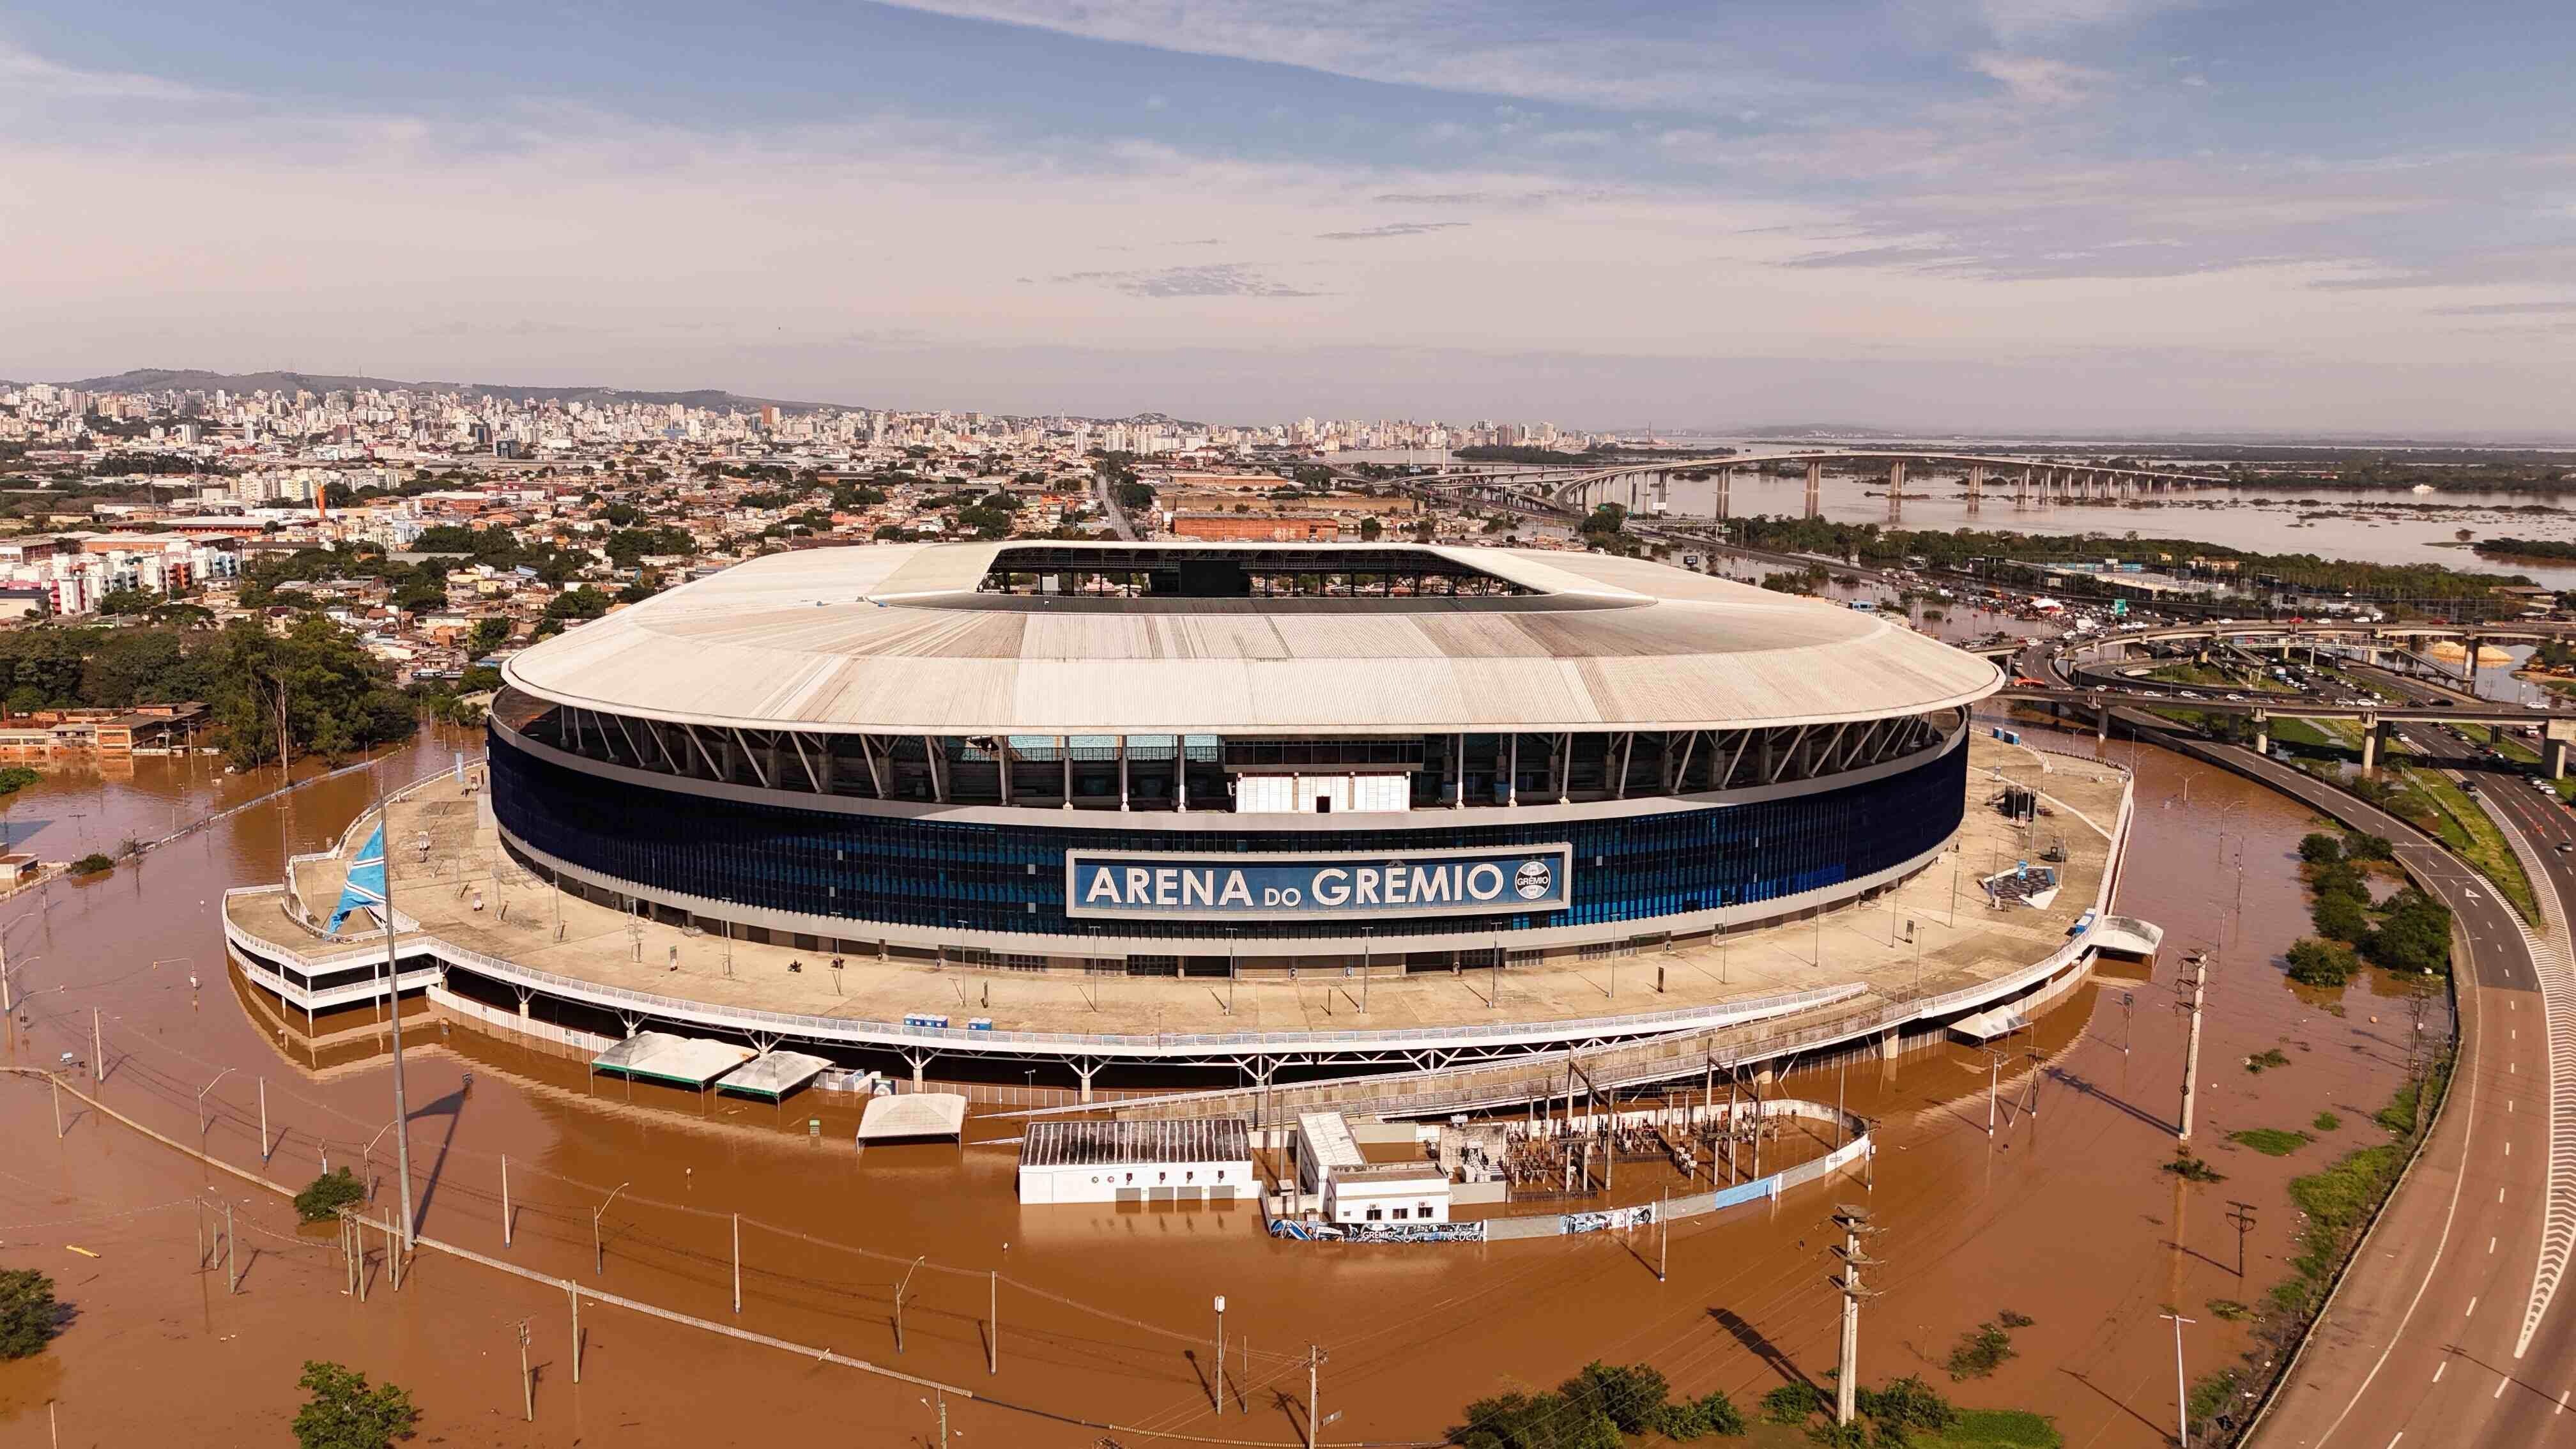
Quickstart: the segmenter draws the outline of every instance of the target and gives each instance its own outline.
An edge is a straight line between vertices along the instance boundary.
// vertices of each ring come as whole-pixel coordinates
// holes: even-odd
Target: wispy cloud
[[[2576,301],[2555,300],[2508,302],[2441,307],[2430,309],[2432,315],[2458,316],[2508,316],[2576,314]]]
[[[1438,222],[1404,222],[1390,223],[1367,229],[1335,231],[1317,234],[1317,239],[1344,242],[1415,236],[1468,227],[1470,223],[1462,221],[1442,221]]]
[[[2039,56],[2006,54],[1989,52],[1970,57],[1970,68],[2003,85],[2012,99],[2025,103],[2058,106],[2086,100],[2113,79],[2105,71]]]
[[[1118,271],[1087,271],[1059,275],[1051,279],[1059,283],[1087,283],[1103,285],[1130,296],[1159,299],[1218,297],[1297,298],[1323,295],[1270,280],[1252,263],[1223,263],[1194,266]]]

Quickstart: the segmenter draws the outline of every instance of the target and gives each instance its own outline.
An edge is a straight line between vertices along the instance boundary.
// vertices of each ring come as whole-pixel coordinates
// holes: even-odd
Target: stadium
[[[1906,878],[1941,853],[1965,811],[1969,707],[2000,683],[1992,665],[1873,615],[1612,555],[1423,546],[1009,543],[820,549],[765,557],[660,595],[512,657],[489,724],[491,814],[511,859],[566,892],[710,935],[848,957],[1188,976],[1538,964],[1643,939],[1671,945],[1833,907]]]

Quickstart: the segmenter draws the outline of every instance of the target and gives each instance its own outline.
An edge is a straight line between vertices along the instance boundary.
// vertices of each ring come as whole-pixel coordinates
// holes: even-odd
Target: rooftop
[[[1992,665],[1880,617],[1661,565],[1604,555],[1424,546],[966,543],[807,549],[754,560],[667,592],[537,646],[503,666],[508,680],[538,698],[603,711],[717,726],[965,734],[1654,729],[1792,725],[1922,713],[1976,701],[2001,683]],[[1077,593],[1012,587],[1049,573],[1077,580]],[[1107,594],[1089,590],[1110,573],[1126,580]]]

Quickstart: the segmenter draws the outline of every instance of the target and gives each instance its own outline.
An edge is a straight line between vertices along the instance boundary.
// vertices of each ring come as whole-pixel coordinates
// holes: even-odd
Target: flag
[[[386,898],[386,853],[383,826],[380,822],[350,867],[342,895],[326,929],[336,935],[347,915],[360,908],[368,908],[389,921],[389,912],[384,909]]]

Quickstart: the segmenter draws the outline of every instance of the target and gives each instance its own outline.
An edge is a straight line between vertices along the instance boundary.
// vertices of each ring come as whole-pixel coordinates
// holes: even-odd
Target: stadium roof
[[[1444,568],[1491,575],[1523,592],[1501,597],[1093,598],[978,592],[1008,543],[823,548],[763,557],[669,591],[528,650],[503,665],[510,682],[541,699],[614,713],[717,726],[940,734],[1261,734],[1711,728],[1866,719],[1964,705],[2000,685],[1993,665],[1874,615],[1642,561],[1585,553],[1399,546]],[[1248,544],[1232,553],[1309,557],[1320,571],[1357,558],[1353,545]],[[1160,549],[1204,555],[1225,545],[1111,545],[1122,558]],[[1085,546],[1043,543],[1054,557]]]

